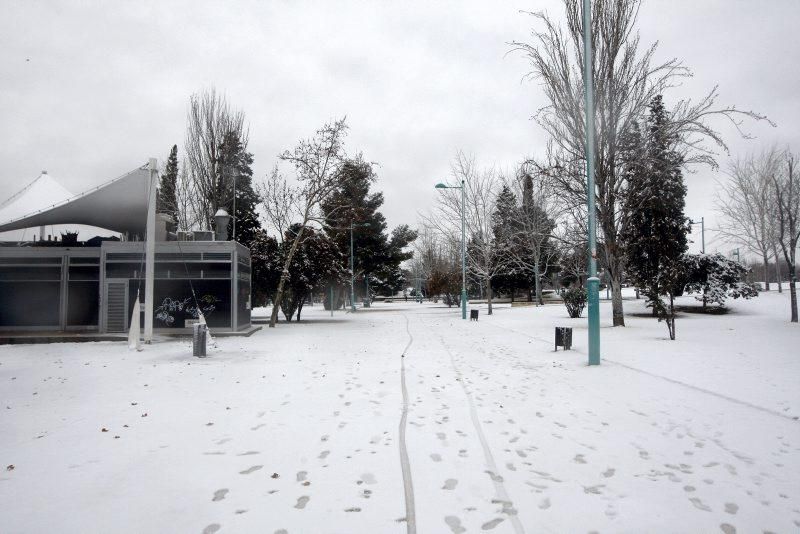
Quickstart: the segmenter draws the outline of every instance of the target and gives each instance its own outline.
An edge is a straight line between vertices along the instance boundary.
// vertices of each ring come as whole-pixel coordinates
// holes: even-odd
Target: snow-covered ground
[[[684,314],[677,320],[677,341],[668,341],[666,327],[647,316],[641,301],[626,301],[626,328],[602,328],[603,366],[586,367],[585,319],[568,319],[563,306],[512,308],[504,304],[476,322],[461,321],[459,311],[432,304],[380,303],[354,314],[337,313],[333,319],[319,307],[303,309],[304,322],[261,331],[249,338],[224,338],[206,360],[194,359],[188,341],[163,341],[135,353],[118,342],[0,347],[0,492],[2,532],[117,532],[402,533],[412,524],[419,533],[504,532],[791,532],[800,529],[800,327],[788,323],[788,295],[771,292],[749,302],[730,302],[730,314],[719,316]],[[574,326],[574,350],[553,352],[553,326]],[[603,325],[610,324],[610,303],[602,303]]]

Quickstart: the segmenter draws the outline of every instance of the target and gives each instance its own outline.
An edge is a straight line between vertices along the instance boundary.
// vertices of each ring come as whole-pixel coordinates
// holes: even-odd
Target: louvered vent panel
[[[108,332],[121,332],[125,331],[125,315],[127,312],[125,304],[126,283],[109,283],[107,291],[107,300],[106,304],[107,312],[107,316],[106,327]]]

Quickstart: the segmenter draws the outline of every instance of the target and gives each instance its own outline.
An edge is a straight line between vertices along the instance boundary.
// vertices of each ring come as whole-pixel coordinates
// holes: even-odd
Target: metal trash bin
[[[473,310],[470,310],[470,320],[478,321],[479,310],[475,309],[471,309]]]
[[[193,328],[193,356],[198,357],[206,357],[207,333],[207,324],[194,323]]]
[[[555,350],[557,351],[559,346],[563,346],[565,350],[570,350],[572,342],[572,327],[555,327]]]
[[[370,300],[366,299],[362,302],[364,308],[370,308],[371,302],[370,304]]]

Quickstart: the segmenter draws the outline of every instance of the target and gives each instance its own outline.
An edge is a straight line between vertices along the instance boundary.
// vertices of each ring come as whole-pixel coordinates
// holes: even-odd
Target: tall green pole
[[[466,266],[465,231],[465,181],[461,180],[462,200],[461,204],[462,234],[462,280],[461,303],[462,319],[466,321],[467,315],[467,301],[466,278]]]
[[[353,230],[354,226],[351,220],[350,231],[350,259],[351,281],[351,289],[350,293],[351,301],[351,311],[354,312],[356,311],[354,296],[354,249]]]
[[[591,38],[591,0],[583,0],[584,75],[586,128],[586,162],[587,184],[589,266],[588,293],[588,325],[589,365],[600,365],[599,301],[599,280],[597,276],[596,221],[594,168],[595,148],[595,114],[593,88],[593,54]]]

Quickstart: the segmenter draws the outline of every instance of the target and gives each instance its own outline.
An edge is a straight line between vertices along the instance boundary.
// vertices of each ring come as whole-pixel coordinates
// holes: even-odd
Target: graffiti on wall
[[[195,306],[193,299],[189,297],[182,299],[174,299],[170,297],[165,297],[160,306],[155,309],[155,318],[167,327],[172,327],[176,322],[176,318],[199,318],[198,307],[205,317],[209,317],[216,309],[216,304],[221,300],[211,294],[204,294],[197,299],[198,306]]]

